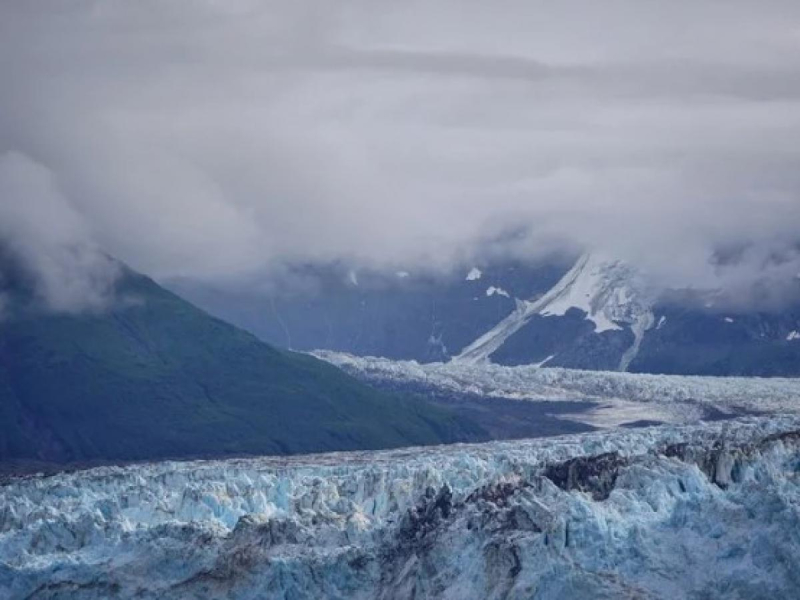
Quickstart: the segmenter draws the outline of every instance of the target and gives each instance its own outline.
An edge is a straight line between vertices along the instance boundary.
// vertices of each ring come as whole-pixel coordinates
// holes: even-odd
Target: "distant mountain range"
[[[394,273],[354,272],[338,267],[302,267],[302,275],[318,283],[305,291],[256,292],[246,289],[216,288],[183,281],[170,284],[199,305],[274,344],[304,351],[319,349],[424,362],[451,361],[492,362],[504,365],[534,364],[584,369],[679,374],[771,376],[800,376],[800,302],[775,311],[731,309],[717,302],[713,293],[688,290],[665,290],[622,261],[587,254],[576,259],[555,258],[533,264],[507,263],[468,265],[449,277],[433,278],[404,271]]]
[[[326,349],[398,359],[413,359],[425,362],[448,360],[511,313],[517,307],[517,298],[535,297],[555,285],[572,262],[558,259],[535,264],[511,263],[465,267],[463,271],[437,277],[401,271],[387,273],[363,270],[354,271],[340,265],[307,265],[293,269],[287,285],[274,284],[272,293],[263,291],[257,286],[209,286],[186,280],[166,282],[169,287],[211,313],[239,326],[278,346],[300,351]],[[298,286],[297,281],[311,283]]]
[[[0,463],[70,463],[252,454],[286,454],[335,450],[381,448],[487,438],[481,429],[460,417],[424,402],[381,392],[358,382],[336,368],[313,357],[275,349],[254,336],[213,317],[141,275],[125,268],[117,287],[117,303],[104,313],[74,315],[49,313],[37,307],[35,294],[23,271],[6,261],[3,270],[4,317],[0,322]]]

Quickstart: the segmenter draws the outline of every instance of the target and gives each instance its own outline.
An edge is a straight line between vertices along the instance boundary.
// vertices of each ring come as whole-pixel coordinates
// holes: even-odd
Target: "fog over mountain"
[[[433,2],[211,1],[8,1],[0,7],[0,237],[37,276],[37,289],[52,309],[71,311],[102,306],[117,273],[105,253],[159,278],[184,277],[216,282],[266,276],[285,263],[339,260],[372,268],[446,270],[480,252],[532,257],[556,250],[591,250],[632,261],[665,285],[748,290],[756,281],[770,289],[771,304],[800,272],[800,104],[800,3],[789,1],[573,1],[556,3],[511,0],[502,4],[447,0]]]

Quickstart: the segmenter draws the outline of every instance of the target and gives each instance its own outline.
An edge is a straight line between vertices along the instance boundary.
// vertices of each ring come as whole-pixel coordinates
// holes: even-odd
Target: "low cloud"
[[[122,2],[107,0],[12,2],[0,6],[0,144],[4,177],[17,195],[2,195],[3,232],[41,273],[41,289],[53,305],[73,306],[83,293],[91,306],[105,297],[109,280],[99,248],[158,278],[184,277],[222,282],[269,272],[281,263],[338,260],[374,268],[445,269],[483,251],[536,257],[557,249],[589,249],[625,258],[653,273],[665,285],[742,289],[781,286],[800,271],[797,249],[800,197],[800,7],[793,1],[670,2],[512,1],[501,6],[450,0],[405,3],[228,1]],[[749,249],[740,261],[721,267],[714,259],[721,248],[739,244]],[[35,223],[56,204],[63,210],[66,229]],[[4,205],[42,196],[23,211]]]
[[[104,309],[113,298],[114,286],[120,268],[91,241],[91,235],[80,216],[59,192],[50,172],[24,155],[11,153],[0,156],[0,234],[4,253],[10,253],[33,277],[34,292],[47,308],[59,312],[75,312]],[[5,314],[8,302],[7,295],[0,295],[0,317]]]

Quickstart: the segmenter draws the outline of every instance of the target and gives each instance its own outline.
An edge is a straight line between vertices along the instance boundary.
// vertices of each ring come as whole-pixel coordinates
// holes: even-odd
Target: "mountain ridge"
[[[493,362],[503,365],[534,365],[583,369],[693,375],[800,376],[800,302],[788,303],[780,310],[759,310],[734,302],[722,304],[719,292],[687,289],[666,289],[624,261],[594,253],[573,258],[556,256],[528,264],[523,262],[469,263],[445,277],[427,280],[409,271],[378,275],[319,269],[308,273],[319,285],[313,291],[240,294],[184,283],[176,287],[211,312],[231,320],[274,344],[285,344],[288,331],[296,348],[305,351],[324,350],[423,362]],[[370,286],[370,277],[380,282]]]
[[[117,284],[117,296],[125,300],[103,312],[57,314],[28,307],[0,320],[0,460],[70,463],[97,460],[119,461],[249,454],[287,454],[333,450],[377,448],[486,438],[479,428],[452,414],[418,400],[385,394],[355,381],[341,371],[314,358],[273,348],[246,332],[209,315],[140,274],[125,268]],[[5,293],[20,307],[30,304],[29,290],[5,282]]]

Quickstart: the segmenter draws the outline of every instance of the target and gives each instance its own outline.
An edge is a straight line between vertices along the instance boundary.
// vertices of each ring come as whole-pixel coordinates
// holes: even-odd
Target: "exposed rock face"
[[[576,490],[590,493],[595,500],[606,500],[613,489],[617,478],[619,469],[627,464],[627,460],[614,451],[590,457],[577,457],[563,462],[548,466],[544,475],[563,490],[568,491]]]
[[[276,286],[269,296],[261,289],[216,290],[187,282],[175,282],[177,290],[204,308],[274,344],[297,350],[324,350],[423,362],[495,363],[508,366],[527,365],[592,370],[691,375],[738,376],[800,376],[800,301],[762,311],[714,289],[670,289],[660,279],[616,258],[595,253],[577,257],[555,256],[531,264],[508,262],[470,266],[448,276],[430,277],[411,272],[349,272],[342,266],[304,266],[295,273],[298,279],[319,282],[306,292],[299,292],[296,285]],[[800,298],[800,279],[785,282],[789,297]]]
[[[158,464],[19,479],[0,487],[0,598],[460,598],[795,598],[800,581],[800,417],[746,418],[709,425],[625,430],[522,442],[384,452],[322,455],[293,459],[264,459]]]
[[[284,286],[274,280],[269,293],[263,285],[233,289],[218,288],[188,281],[173,281],[172,286],[178,293],[222,319],[239,326],[278,346],[304,351],[322,348],[364,355],[380,355],[395,359],[414,359],[424,361],[445,361],[515,310],[519,299],[528,299],[545,292],[557,282],[570,267],[570,258],[551,257],[548,261],[526,264],[507,260],[497,264],[465,265],[463,270],[440,276],[409,271],[383,273],[360,269],[357,274],[338,265],[287,266],[289,279]],[[306,286],[297,286],[298,281],[308,282]]]

